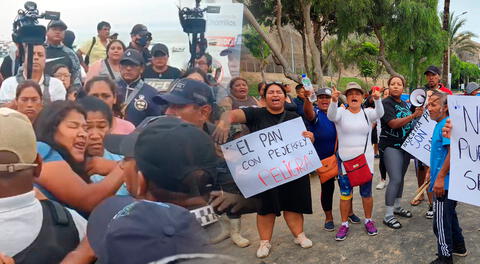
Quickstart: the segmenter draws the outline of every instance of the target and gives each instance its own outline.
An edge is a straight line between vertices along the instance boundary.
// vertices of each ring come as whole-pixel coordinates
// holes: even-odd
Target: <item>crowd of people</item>
[[[16,57],[3,62],[0,81],[0,235],[0,263],[147,263],[167,258],[212,258],[229,258],[216,251],[213,245],[229,238],[239,247],[248,247],[252,242],[241,235],[241,219],[244,214],[255,213],[259,240],[257,258],[265,258],[270,254],[276,217],[283,216],[293,236],[293,242],[303,248],[311,248],[314,242],[304,233],[304,215],[313,213],[310,177],[305,176],[245,199],[235,182],[220,148],[223,143],[298,117],[303,119],[307,129],[300,135],[311,141],[324,167],[312,172],[321,182],[321,204],[325,215],[324,230],[335,231],[333,204],[336,180],[340,191],[339,200],[340,223],[334,240],[341,241],[348,237],[350,225],[363,222],[354,212],[352,204],[354,186],[358,186],[364,212],[364,228],[369,237],[379,234],[373,214],[372,185],[376,158],[380,159],[381,182],[376,189],[386,188],[384,225],[395,230],[403,227],[397,217],[412,218],[412,214],[402,202],[405,175],[412,157],[400,147],[427,108],[431,119],[438,122],[432,139],[431,166],[415,161],[419,186],[430,179],[428,195],[429,208],[425,216],[433,219],[433,229],[437,237],[438,257],[431,263],[453,263],[452,255],[467,256],[467,251],[455,209],[456,202],[448,199],[449,135],[452,125],[448,120],[447,94],[453,93],[440,82],[440,69],[431,65],[425,73],[428,84],[423,88],[428,96],[425,106],[415,107],[401,99],[407,84],[402,76],[391,76],[385,88],[374,87],[368,92],[357,83],[348,83],[343,92],[334,88],[321,87],[315,91],[316,103],[309,100],[312,93],[300,84],[295,86],[296,98],[292,98],[290,85],[279,82],[258,83],[259,98],[249,95],[249,82],[240,76],[233,76],[228,88],[222,87],[211,73],[212,57],[207,53],[197,57],[193,68],[181,70],[168,64],[170,52],[166,45],[157,42],[149,50],[151,34],[145,25],[137,24],[131,29],[129,46],[110,35],[111,25],[104,21],[97,24],[97,34],[74,51],[67,43],[67,26],[62,20],[53,20],[48,24],[45,44],[33,46],[33,64],[29,65],[26,48],[18,43]],[[160,92],[148,83],[149,79],[172,80],[167,92]],[[480,93],[479,85],[472,82],[466,86],[467,96]],[[352,160],[361,166],[351,167]],[[378,142],[378,154],[373,147]],[[422,197],[412,206],[422,203]]]

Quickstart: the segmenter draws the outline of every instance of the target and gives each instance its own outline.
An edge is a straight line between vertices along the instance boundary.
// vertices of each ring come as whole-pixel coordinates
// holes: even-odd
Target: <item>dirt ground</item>
[[[328,232],[323,230],[324,216],[319,200],[320,194],[320,183],[317,177],[311,177],[312,198],[314,214],[305,216],[305,233],[313,242],[313,247],[309,249],[303,249],[293,243],[293,239],[283,218],[277,218],[272,241],[272,249],[270,255],[264,259],[259,259],[255,256],[259,243],[254,214],[244,215],[242,219],[242,234],[252,242],[248,248],[237,248],[229,239],[217,244],[218,249],[225,254],[237,257],[245,263],[274,264],[307,263],[429,263],[436,258],[436,241],[432,229],[432,220],[427,220],[424,216],[428,206],[425,202],[415,208],[409,205],[417,186],[413,162],[411,163],[405,179],[404,199],[401,205],[413,212],[413,218],[407,219],[399,219],[404,227],[396,231],[383,225],[382,220],[384,213],[384,190],[374,190],[380,178],[378,171],[378,160],[376,160],[377,171],[374,177],[373,191],[374,203],[374,219],[377,223],[379,234],[373,237],[367,236],[363,224],[350,225],[350,231],[346,240],[338,242],[334,239],[336,232]],[[480,208],[460,203],[457,208],[459,218],[469,253],[468,257],[454,257],[454,263],[480,263]],[[338,184],[334,196],[334,219],[336,229],[340,225]],[[354,212],[363,219],[364,215],[357,187],[355,188],[354,201]]]

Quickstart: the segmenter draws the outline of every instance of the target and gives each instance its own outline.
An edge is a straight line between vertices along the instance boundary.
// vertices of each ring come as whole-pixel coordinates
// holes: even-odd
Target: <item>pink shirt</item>
[[[113,126],[111,130],[111,134],[118,134],[125,135],[129,134],[135,130],[135,126],[130,122],[126,120],[121,119],[117,117],[114,117],[114,119]]]

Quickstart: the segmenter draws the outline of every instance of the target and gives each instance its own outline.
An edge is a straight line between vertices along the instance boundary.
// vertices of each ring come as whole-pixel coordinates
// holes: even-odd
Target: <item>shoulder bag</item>
[[[338,164],[336,156],[338,140],[338,138],[335,143],[334,152],[334,154],[326,158],[321,160],[322,166],[316,170],[317,174],[319,175],[320,181],[322,184],[334,177],[338,175]]]

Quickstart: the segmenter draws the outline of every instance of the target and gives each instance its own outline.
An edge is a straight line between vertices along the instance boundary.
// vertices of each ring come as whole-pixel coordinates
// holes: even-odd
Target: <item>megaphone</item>
[[[427,95],[425,90],[423,89],[415,89],[410,95],[409,99],[411,104],[416,107],[418,107],[422,106],[426,103]]]

